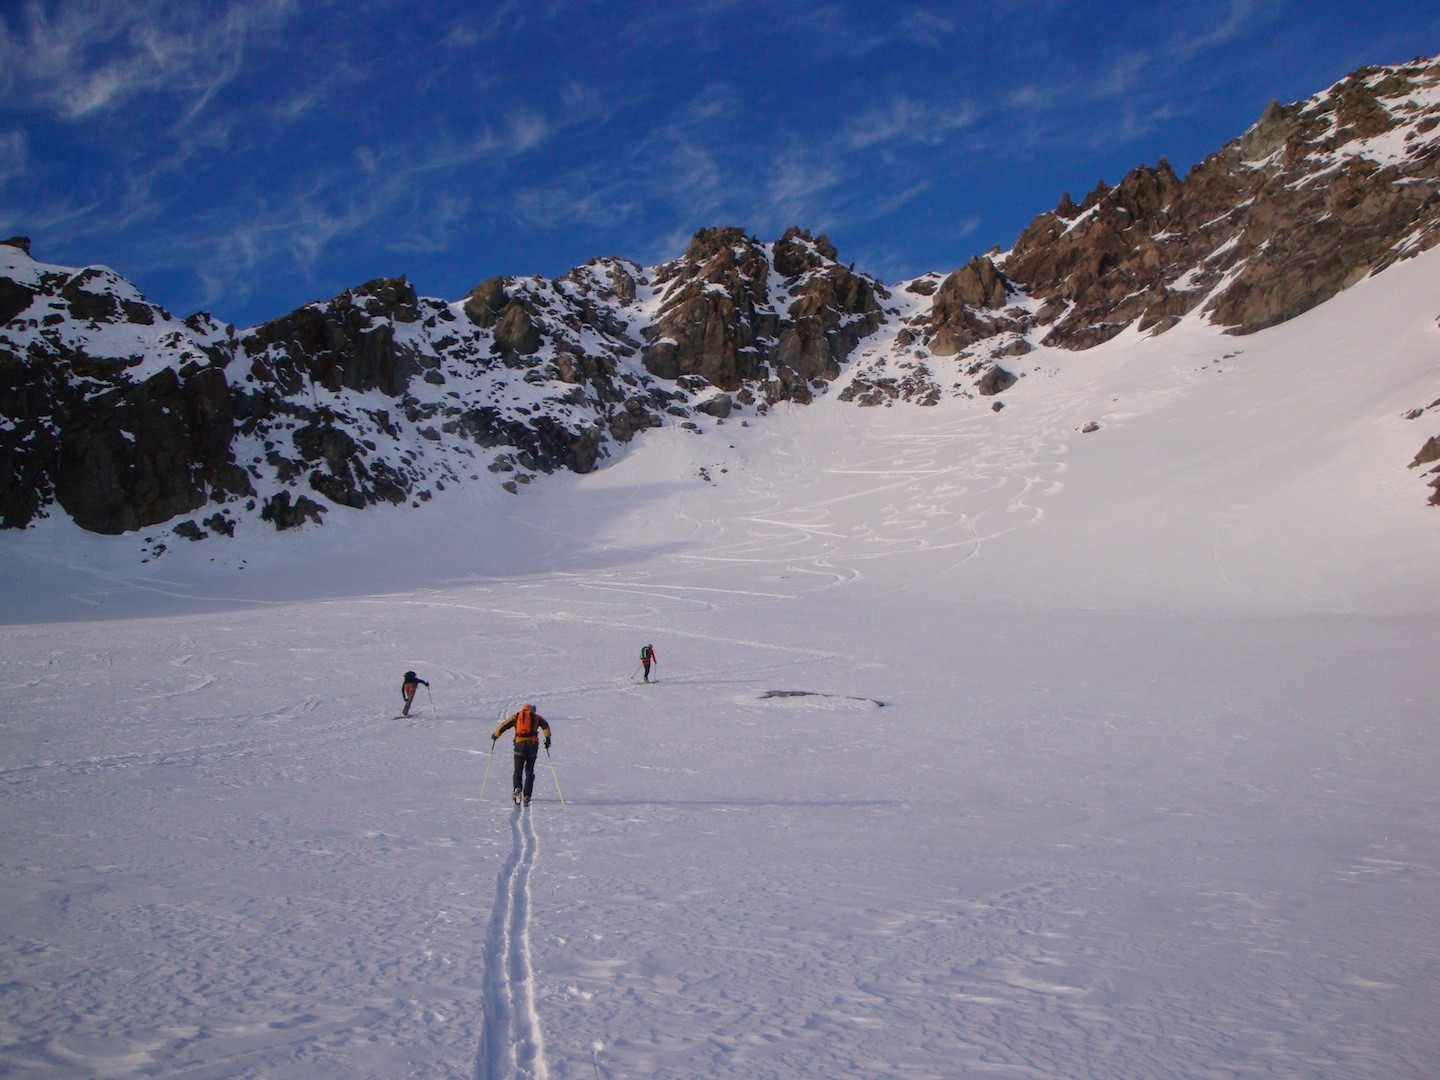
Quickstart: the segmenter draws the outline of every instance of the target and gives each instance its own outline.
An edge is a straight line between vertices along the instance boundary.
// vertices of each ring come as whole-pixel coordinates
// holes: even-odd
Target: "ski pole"
[[[487,783],[491,765],[493,762],[493,756],[496,740],[492,739],[492,747],[488,758],[486,767],[478,801],[483,801],[483,794]]]
[[[547,762],[552,772],[552,777],[554,780],[557,792],[559,796],[562,807],[566,804],[558,780],[558,776],[555,770],[548,746],[546,747]]]
[[[635,678],[639,675],[641,670],[643,667],[643,663],[638,665],[634,673],[632,673],[631,681],[633,682]]]
[[[427,698],[429,702],[433,708],[433,695],[430,688],[429,684],[427,682]]]

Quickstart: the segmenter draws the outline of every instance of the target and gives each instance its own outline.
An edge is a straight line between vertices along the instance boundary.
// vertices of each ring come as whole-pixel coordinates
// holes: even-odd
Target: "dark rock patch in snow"
[[[762,693],[759,700],[776,699],[817,698],[849,702],[858,702],[876,708],[883,708],[887,704],[880,700],[851,695],[845,695],[799,690],[770,690]]]

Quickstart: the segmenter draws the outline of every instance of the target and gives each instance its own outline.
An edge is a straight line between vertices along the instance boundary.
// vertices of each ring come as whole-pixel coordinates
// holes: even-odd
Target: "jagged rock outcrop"
[[[1131,322],[1151,314],[1153,304],[1167,305],[1166,311],[1181,313],[1200,296],[1172,299],[1165,284],[1164,261],[1156,235],[1165,232],[1164,210],[1172,204],[1182,185],[1163,158],[1157,167],[1134,169],[1115,189],[1101,183],[1077,209],[1066,199],[1061,207],[1074,215],[1067,220],[1059,212],[1036,219],[1022,234],[1003,266],[1007,276],[1043,305],[1037,323],[1054,323],[1043,343],[1081,349],[1109,339]]]
[[[397,342],[396,325],[415,323],[419,317],[418,298],[405,278],[374,280],[338,296],[326,304],[312,304],[263,325],[241,339],[240,348],[244,354],[269,365],[269,372],[286,393],[295,394],[311,382],[333,393],[346,389],[357,392],[376,390],[391,396],[401,393],[420,368],[415,349]]]
[[[1361,70],[1310,100],[1283,107],[1272,102],[1254,127],[1178,179],[1166,162],[1132,171],[1113,189],[1102,183],[1078,208],[1069,199],[1026,229],[1002,265],[1003,273],[1043,305],[1036,322],[1049,327],[1043,343],[1074,349],[1095,345],[1131,325],[1160,333],[1194,309],[1238,333],[1248,333],[1295,317],[1368,274],[1440,241],[1440,137],[1434,103],[1440,64],[1426,59],[1396,68]]]
[[[54,474],[59,451],[58,434],[51,422],[52,402],[58,392],[56,375],[46,372],[33,378],[24,362],[12,354],[0,352],[0,413],[9,421],[0,432],[0,528],[21,528],[41,513],[42,508],[54,500]]]
[[[57,506],[84,528],[109,534],[140,529],[211,508],[206,527],[232,533],[237,519],[251,514],[282,529],[321,520],[331,508],[422,501],[449,483],[497,465],[500,472],[590,470],[604,453],[607,433],[620,442],[653,423],[672,396],[639,372],[619,373],[612,357],[576,346],[580,336],[559,319],[544,337],[557,345],[540,356],[539,334],[506,333],[508,312],[519,312],[539,327],[550,284],[518,280],[489,294],[505,300],[488,306],[485,285],[457,305],[420,298],[404,278],[378,279],[240,334],[202,314],[180,323],[107,269],[51,267],[31,259],[28,242],[17,238],[0,250],[0,299],[7,317],[0,329],[0,525],[20,528]],[[634,282],[627,270],[602,266],[603,275],[634,297]],[[473,325],[474,311],[497,308],[491,330]],[[579,274],[568,286],[589,296],[580,309],[599,301]],[[635,341],[617,341],[614,356],[637,353]],[[206,535],[192,520],[180,535]]]
[[[1440,461],[1440,436],[1431,436],[1417,453],[1410,464],[1410,468],[1420,468]],[[1428,505],[1440,507],[1440,467],[1428,470],[1428,475],[1435,477],[1426,483],[1434,491],[1428,500]],[[1440,408],[1440,402],[1436,402],[1431,408]],[[1417,410],[1416,417],[1426,410]]]
[[[840,400],[853,403],[862,407],[890,406],[898,401],[922,406],[934,406],[942,399],[943,389],[935,380],[931,369],[921,361],[903,360],[896,363],[897,374],[874,372],[856,376],[840,393]]]
[[[1191,315],[1243,335],[1295,317],[1373,272],[1440,242],[1440,61],[1420,60],[1396,67],[1363,69],[1309,100],[1286,106],[1271,102],[1253,128],[1191,169],[1182,180],[1165,160],[1133,170],[1113,187],[1101,181],[1079,205],[1066,193],[1054,210],[1033,220],[1008,252],[980,256],[952,274],[927,274],[896,290],[905,310],[891,347],[862,359],[844,393],[859,404],[931,403],[941,395],[984,395],[996,387],[995,363],[1046,346],[1078,351],[1106,342],[1129,328],[1153,336]]]
[[[697,232],[682,258],[659,269],[655,283],[665,289],[664,300],[643,352],[646,370],[664,379],[676,379],[683,375],[698,375],[719,388],[732,391],[767,374],[761,341],[772,341],[779,328],[779,316],[769,302],[769,262],[759,243],[735,227]]]
[[[183,381],[173,369],[162,370],[139,384],[117,387],[84,400],[62,399],[54,413],[59,433],[53,476],[56,501],[80,526],[100,533],[118,533],[151,525],[201,508],[216,491],[248,495],[250,486],[228,457],[233,429],[224,374],[212,368],[199,371]]]
[[[990,258],[978,255],[964,266],[952,273],[935,289],[927,327],[930,351],[941,356],[952,356],[980,340],[1006,331],[1019,329],[1021,324],[1014,319],[993,313],[1006,306],[1009,283]]]
[[[214,499],[248,495],[250,484],[231,456],[234,422],[230,389],[224,373],[182,325],[104,267],[70,270],[36,264],[23,237],[0,245],[0,292],[26,303],[11,302],[0,345],[0,417],[0,526],[23,527],[53,502],[88,530],[112,534],[152,525],[192,511]]]
[[[559,282],[512,278],[490,278],[455,305],[416,296],[404,278],[371,282],[322,305],[313,305],[241,337],[237,352],[250,361],[238,391],[243,433],[263,446],[263,462],[284,485],[300,482],[332,504],[351,508],[425,500],[464,475],[479,476],[467,459],[486,457],[485,471],[499,473],[590,471],[603,454],[607,434],[621,443],[656,420],[645,408],[614,410],[633,390],[618,378],[616,359],[637,349],[624,335],[626,322],[597,313],[609,281],[633,299],[634,280],[626,269],[599,261]],[[299,502],[275,506],[270,517],[279,528],[318,518],[318,512]],[[379,391],[393,402],[384,409],[362,407],[344,392]],[[595,350],[589,317],[619,334],[613,346]],[[634,390],[653,390],[632,375]],[[315,397],[317,386],[337,396]]]
[[[667,380],[696,375],[725,391],[738,391],[747,384],[759,384],[766,401],[810,401],[814,389],[838,375],[840,366],[861,339],[874,331],[883,319],[878,282],[837,263],[835,250],[827,237],[813,238],[808,232],[791,228],[769,250],[736,227],[697,231],[683,257],[658,269],[654,279],[665,293],[642,355],[648,371]]]
[[[0,408],[8,422],[0,431],[0,525],[20,528],[57,505],[85,528],[109,533],[142,529],[182,516],[181,537],[231,533],[249,516],[282,529],[321,521],[335,509],[424,502],[446,486],[490,475],[515,492],[538,473],[591,470],[638,433],[667,422],[724,421],[735,410],[784,399],[805,400],[883,318],[875,283],[838,264],[830,242],[793,229],[775,245],[760,245],[738,229],[701,232],[683,257],[652,274],[624,261],[597,259],[556,280],[492,277],[455,304],[418,296],[404,277],[378,279],[242,332],[201,314],[180,323],[103,267],[74,270],[37,263],[24,240],[13,240],[0,264]],[[148,342],[141,355],[128,354],[138,337]],[[784,274],[771,271],[777,249]]]
[[[462,307],[467,317],[479,328],[486,329],[493,328],[500,319],[510,300],[505,288],[505,279],[497,276],[485,280],[469,293],[462,303]]]

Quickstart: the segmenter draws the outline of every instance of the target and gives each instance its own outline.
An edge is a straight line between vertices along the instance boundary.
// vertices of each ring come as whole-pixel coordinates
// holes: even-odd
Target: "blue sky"
[[[37,259],[69,265],[109,264],[178,316],[202,309],[245,327],[374,277],[406,273],[422,293],[454,300],[494,273],[558,275],[598,254],[652,263],[676,256],[697,227],[733,223],[771,240],[792,223],[831,235],[844,260],[890,281],[953,267],[995,244],[1007,247],[1035,215],[1163,155],[1182,171],[1247,128],[1268,101],[1305,98],[1359,66],[1440,53],[1440,6],[1430,3],[1232,0],[1179,4],[965,2],[510,0],[494,3],[291,0],[0,0],[0,235],[30,235]]]

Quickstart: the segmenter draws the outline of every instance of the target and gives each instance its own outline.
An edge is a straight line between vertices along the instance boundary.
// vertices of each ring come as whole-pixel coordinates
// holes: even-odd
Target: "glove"
[[[547,736],[544,741],[544,747],[548,750],[551,745],[551,739]]]
[[[498,739],[498,735],[496,734],[492,734],[492,744],[496,742]]]

